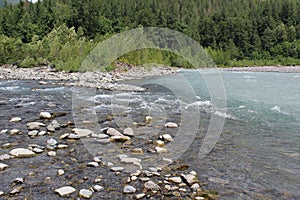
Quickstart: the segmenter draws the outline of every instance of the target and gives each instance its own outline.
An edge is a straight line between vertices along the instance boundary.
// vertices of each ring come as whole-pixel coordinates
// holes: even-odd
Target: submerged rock
[[[108,139],[112,142],[124,142],[130,140],[130,137],[122,135],[123,136],[112,136]]]
[[[87,137],[93,134],[94,132],[88,129],[75,128],[71,130],[73,131],[73,132],[80,137]]]
[[[124,135],[120,133],[120,132],[113,128],[109,128],[106,130],[106,134],[108,134],[110,136],[124,136]]]

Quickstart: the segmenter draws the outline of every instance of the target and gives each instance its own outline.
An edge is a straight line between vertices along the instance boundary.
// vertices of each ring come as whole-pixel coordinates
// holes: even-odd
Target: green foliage
[[[222,66],[280,64],[284,65],[295,64],[300,64],[299,44],[300,36],[300,0],[250,0],[246,2],[238,0],[210,0],[192,1],[180,0],[174,1],[160,0],[144,1],[128,0],[124,1],[116,0],[89,0],[85,1],[73,0],[43,0],[34,4],[26,1],[8,0],[6,6],[4,1],[0,1],[0,18],[0,64],[11,63],[26,67],[50,64],[61,70],[74,71],[78,70],[82,61],[96,43],[102,41],[113,34],[134,28],[152,26],[165,27],[179,31],[191,37],[202,45],[206,49],[217,65]],[[174,66],[189,68],[193,66],[178,55],[169,52],[147,49],[129,53],[119,58],[124,62],[139,65],[146,63],[157,63]],[[113,69],[109,65],[106,70]]]

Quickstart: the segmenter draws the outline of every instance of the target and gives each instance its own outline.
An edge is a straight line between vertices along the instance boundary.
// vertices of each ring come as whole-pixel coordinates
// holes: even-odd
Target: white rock
[[[0,171],[1,171],[9,167],[9,166],[3,163],[0,163]]]
[[[178,184],[182,182],[182,181],[181,177],[171,177],[169,178],[168,179],[168,180],[174,183],[177,183]]]
[[[44,150],[37,147],[36,147],[32,149],[33,152],[38,153],[42,153]]]
[[[50,123],[47,127],[47,131],[51,132],[55,132],[55,127],[51,124]]]
[[[47,132],[45,131],[40,131],[38,134],[38,136],[42,136],[47,134]]]
[[[37,136],[38,134],[38,130],[33,130],[28,132],[28,136]]]
[[[101,158],[99,157],[94,157],[93,159],[94,161],[99,163],[100,161],[101,163]]]
[[[123,136],[112,136],[108,139],[112,142],[124,142],[130,140],[130,137],[122,135]]]
[[[91,137],[97,138],[100,139],[104,139],[110,137],[108,135],[104,134],[97,134],[93,133],[92,135],[91,133]]]
[[[134,158],[129,157],[121,159],[121,163],[141,163],[142,160],[137,158]]]
[[[70,134],[69,133],[65,133],[58,138],[63,139],[70,137],[69,136]]]
[[[93,185],[93,190],[97,192],[102,191],[100,190],[104,190],[104,187],[99,185],[95,185],[94,187]]]
[[[11,135],[15,135],[20,133],[22,132],[18,129],[12,129],[10,132]]]
[[[77,191],[76,190],[76,189],[70,186],[66,186],[55,190],[55,192],[59,194],[61,197],[65,197]]]
[[[56,156],[56,152],[54,151],[50,151],[46,154],[51,157],[55,157]]]
[[[144,193],[140,193],[142,194],[138,194],[134,197],[137,199],[141,199],[145,197],[147,195]]]
[[[198,183],[194,183],[191,187],[191,188],[195,193],[200,187],[200,185]]]
[[[60,176],[64,175],[65,171],[63,169],[59,169],[57,172],[58,175]]]
[[[171,135],[169,134],[166,134],[162,135],[163,140],[170,142],[174,140],[173,139]]]
[[[168,150],[165,148],[159,147],[155,147],[155,150],[159,153],[168,153]]]
[[[65,144],[59,144],[58,147],[58,149],[62,149],[70,147],[69,146]]]
[[[179,191],[182,192],[186,192],[188,191],[184,188],[179,188]]]
[[[8,154],[2,154],[4,155],[0,155],[0,161],[4,160],[8,160],[14,157],[12,156],[11,156]]]
[[[156,145],[160,147],[166,146],[165,145],[164,141],[160,140],[156,140],[158,141],[155,141],[155,145]]]
[[[145,119],[146,124],[150,124],[152,121],[152,117],[150,116],[146,116]]]
[[[124,154],[120,154],[119,156],[118,154],[118,158],[121,160],[125,158],[128,158],[128,156]]]
[[[73,134],[70,134],[68,135],[68,139],[80,139],[80,136],[72,133]]]
[[[55,139],[51,138],[47,140],[47,144],[53,146],[54,146],[58,143]]]
[[[125,129],[123,133],[125,135],[132,137],[134,136],[134,132],[132,128],[129,127]]]
[[[24,183],[24,178],[19,177],[15,179],[14,182],[15,183],[20,184]]]
[[[53,120],[51,123],[51,124],[55,129],[59,129],[61,125],[57,120]]]
[[[164,127],[169,128],[178,128],[178,125],[175,123],[171,122],[167,122],[164,126]]]
[[[124,167],[112,167],[110,170],[114,172],[119,172],[124,170]]]
[[[0,191],[0,196],[4,195],[4,192],[2,191]]]
[[[87,162],[87,166],[94,167],[98,167],[99,166],[98,162],[89,162],[88,164]]]
[[[191,185],[196,181],[195,178],[197,178],[193,175],[189,174],[185,175],[183,174],[180,176],[184,179],[185,179],[186,182],[190,185]]]
[[[131,181],[136,181],[137,180],[137,176],[133,176],[129,179],[131,179]]]
[[[131,153],[138,154],[143,154],[144,153],[142,148],[135,148],[131,150]]]
[[[79,192],[79,196],[86,199],[90,199],[92,197],[93,193],[91,190],[87,189],[81,189]]]
[[[205,200],[205,198],[203,197],[195,197],[195,200]]]
[[[160,190],[160,188],[157,184],[152,181],[147,181],[144,185],[145,189],[149,190],[156,191]]]
[[[75,128],[71,130],[73,131],[73,132],[80,137],[87,137],[93,134],[94,132],[88,129],[85,129]]]
[[[23,120],[19,117],[14,117],[9,121],[12,122],[19,122]]]
[[[26,124],[28,125],[27,126],[29,130],[39,130],[41,126],[42,127],[47,126],[45,124],[38,122],[30,122]]]
[[[5,134],[9,131],[7,129],[1,130],[0,134],[1,133],[2,134]]]
[[[126,185],[123,190],[123,193],[127,194],[131,194],[136,192],[136,188],[130,185]]]
[[[10,154],[16,157],[31,157],[35,155],[36,154],[32,151],[24,148],[17,148],[12,150],[11,149]]]
[[[39,113],[40,118],[45,119],[50,119],[51,117],[51,113],[47,112],[40,112],[40,115]]]
[[[124,136],[124,135],[120,133],[120,132],[113,128],[108,128],[106,132],[108,135],[113,136]]]
[[[197,176],[197,172],[193,171],[191,171],[190,174],[196,176]]]

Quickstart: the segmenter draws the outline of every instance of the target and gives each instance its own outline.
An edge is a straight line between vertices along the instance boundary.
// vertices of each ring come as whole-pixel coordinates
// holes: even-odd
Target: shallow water
[[[143,85],[149,89],[147,93],[119,93],[100,91],[88,93],[89,98],[81,94],[83,103],[92,102],[90,108],[85,108],[90,113],[95,114],[102,127],[110,125],[103,116],[114,115],[116,126],[125,127],[134,122],[142,123],[147,114],[157,119],[154,130],[145,130],[146,134],[137,136],[145,139],[162,130],[163,124],[167,121],[175,121],[185,128],[181,130],[187,131],[191,127],[196,127],[196,133],[189,138],[183,138],[178,142],[179,146],[169,147],[179,151],[170,157],[182,159],[198,170],[201,180],[205,184],[205,188],[218,191],[221,199],[300,199],[300,136],[300,94],[299,89],[300,79],[298,74],[288,73],[242,72],[221,72],[218,76],[225,89],[226,108],[221,108],[216,105],[223,98],[222,91],[215,92],[210,90],[220,90],[220,82],[215,84],[210,79],[210,72],[204,71],[186,71],[174,75],[159,77],[129,82],[138,85]],[[10,128],[6,122],[10,117],[22,115],[27,121],[34,120],[33,116],[46,107],[52,102],[56,103],[55,112],[71,111],[71,107],[74,100],[72,93],[77,89],[60,87],[52,85],[41,86],[34,81],[0,81],[0,118],[1,129]],[[218,120],[225,119],[225,123],[221,130],[221,134],[211,152],[199,159],[199,152],[204,140],[213,117]],[[184,152],[178,150],[184,147],[189,148]],[[176,137],[184,134],[178,130]],[[188,147],[183,145],[188,143]],[[195,116],[198,112],[199,116]]]

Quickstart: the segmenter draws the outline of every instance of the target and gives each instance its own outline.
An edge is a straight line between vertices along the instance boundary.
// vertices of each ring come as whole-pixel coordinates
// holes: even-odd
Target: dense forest
[[[76,72],[84,58],[96,44],[114,34],[137,27],[166,27],[183,33],[197,41],[205,48],[218,66],[276,65],[300,65],[300,0],[199,0],[88,0],[84,1],[78,0],[43,0],[33,4],[27,1],[18,3],[14,5],[4,2],[3,8],[0,9],[0,64],[15,64],[25,67],[37,66],[45,64],[54,66],[59,69],[63,69]],[[163,51],[141,50],[122,56],[121,61],[137,64],[149,61],[182,67],[192,67],[179,57]]]

